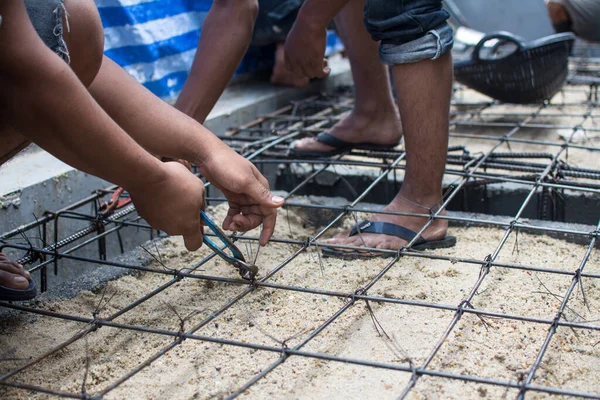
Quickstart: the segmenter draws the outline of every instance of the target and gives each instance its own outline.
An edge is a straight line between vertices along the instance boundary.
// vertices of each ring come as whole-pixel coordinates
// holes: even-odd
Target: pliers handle
[[[100,212],[103,217],[107,217],[111,215],[116,209],[119,209],[131,203],[132,201],[130,197],[122,199],[121,198],[125,190],[121,187],[118,187],[113,193],[110,198],[108,202],[104,202],[100,204],[99,209]]]
[[[224,252],[222,247],[219,246],[206,235],[203,235],[203,242],[210,248],[220,257],[237,268],[242,278],[246,280],[253,281],[258,271],[259,268],[246,262],[244,257],[240,250],[233,242],[208,216],[202,209],[200,215],[202,221],[215,235],[232,254],[232,256]]]

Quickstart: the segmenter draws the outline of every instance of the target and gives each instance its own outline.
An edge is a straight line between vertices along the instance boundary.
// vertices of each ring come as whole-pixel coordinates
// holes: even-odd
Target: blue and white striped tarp
[[[175,97],[184,85],[195,54],[203,22],[213,0],[96,0],[105,32],[105,54],[127,70],[133,77],[158,96],[166,99]]]
[[[168,100],[176,97],[183,87],[196,52],[202,25],[213,0],[96,0],[105,32],[105,54],[119,64],[139,82],[158,96]],[[247,54],[238,69],[237,74],[249,72],[261,64],[260,59],[265,53],[255,49]],[[340,50],[340,41],[334,36],[329,35],[328,40],[328,52]]]

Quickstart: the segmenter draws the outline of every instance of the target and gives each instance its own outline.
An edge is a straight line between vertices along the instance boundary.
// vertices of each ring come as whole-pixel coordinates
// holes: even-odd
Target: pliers
[[[253,282],[258,271],[258,266],[247,263],[241,252],[233,242],[208,216],[202,209],[200,215],[202,221],[215,235],[220,241],[224,244],[225,248],[220,247],[211,240],[207,235],[203,235],[203,242],[215,252],[216,254],[227,262],[233,265],[239,272],[242,278]],[[226,248],[232,253],[231,255],[225,252]]]

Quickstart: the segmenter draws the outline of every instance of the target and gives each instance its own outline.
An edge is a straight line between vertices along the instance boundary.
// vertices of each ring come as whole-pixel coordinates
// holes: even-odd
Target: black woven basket
[[[568,59],[575,37],[572,33],[563,33],[554,35],[528,42],[521,38],[506,32],[495,32],[486,35],[474,48],[471,59],[454,63],[454,70],[456,80],[475,90],[500,101],[512,103],[539,103],[549,99],[561,89],[567,77],[568,71]],[[490,49],[483,46],[487,42],[494,39],[498,42]]]

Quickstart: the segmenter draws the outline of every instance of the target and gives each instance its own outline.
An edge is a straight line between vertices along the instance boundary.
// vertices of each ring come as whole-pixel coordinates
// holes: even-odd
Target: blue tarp
[[[212,4],[212,0],[96,0],[105,32],[105,54],[127,70],[132,76],[158,96],[164,98],[173,98],[179,93],[184,84],[194,56],[200,35],[202,24]]]

